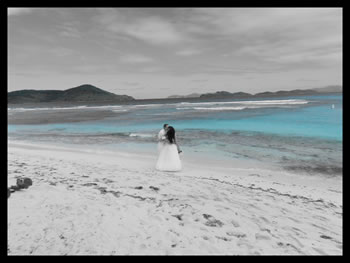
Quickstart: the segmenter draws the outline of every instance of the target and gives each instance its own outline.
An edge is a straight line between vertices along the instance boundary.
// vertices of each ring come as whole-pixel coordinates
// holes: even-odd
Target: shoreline
[[[182,156],[184,170],[176,173],[155,171],[156,156],[139,153],[135,154],[124,152],[114,153],[85,152],[80,149],[59,148],[48,145],[25,144],[11,141],[8,145],[8,184],[12,184],[19,175],[32,178],[33,184],[30,188],[13,193],[8,200],[8,255],[50,255],[54,254],[117,255],[181,255],[185,254],[250,255],[256,254],[285,255],[303,254],[310,255],[342,255],[342,182],[333,178],[326,179],[313,176],[299,176],[284,171],[268,170],[257,167],[238,166],[234,167],[215,167],[213,163],[204,162],[198,157],[197,162],[187,156]]]

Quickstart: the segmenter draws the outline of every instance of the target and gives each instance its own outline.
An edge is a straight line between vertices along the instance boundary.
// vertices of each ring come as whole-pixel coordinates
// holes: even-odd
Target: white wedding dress
[[[182,168],[181,160],[180,160],[176,144],[173,144],[169,142],[164,142],[160,150],[159,156],[156,165],[156,169],[162,171],[180,171]]]

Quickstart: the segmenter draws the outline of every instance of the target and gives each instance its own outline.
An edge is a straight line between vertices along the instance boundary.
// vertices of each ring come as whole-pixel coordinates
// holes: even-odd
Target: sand
[[[8,185],[14,185],[17,177],[24,176],[33,179],[33,185],[27,189],[15,192],[8,199],[8,255],[237,255],[342,255],[342,181],[338,178],[327,178],[289,173],[285,171],[271,170],[237,161],[224,166],[206,162],[195,156],[182,155],[183,168],[181,172],[161,172],[154,169],[156,161],[156,145],[154,154],[99,151],[47,145],[27,144],[12,141],[8,142]]]

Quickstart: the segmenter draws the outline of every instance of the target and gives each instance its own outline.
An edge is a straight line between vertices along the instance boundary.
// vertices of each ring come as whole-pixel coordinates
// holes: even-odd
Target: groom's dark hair
[[[166,126],[168,126],[168,124],[164,124],[163,127],[165,130]]]

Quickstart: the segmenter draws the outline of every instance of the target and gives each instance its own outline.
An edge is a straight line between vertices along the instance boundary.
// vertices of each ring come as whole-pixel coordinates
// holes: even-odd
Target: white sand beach
[[[183,171],[174,173],[156,171],[154,167],[157,156],[138,153],[89,152],[82,149],[57,147],[46,145],[32,145],[8,141],[8,185],[14,185],[18,176],[30,177],[34,184],[29,188],[12,193],[8,200],[8,255],[201,255],[342,255],[342,184],[341,179],[296,174],[249,165],[245,163],[229,163],[225,166],[207,162],[198,157],[182,155]]]

